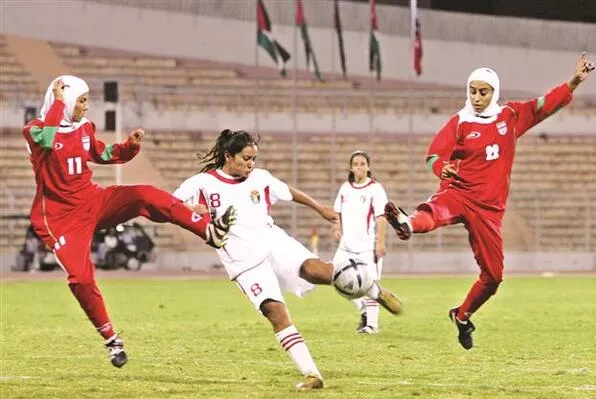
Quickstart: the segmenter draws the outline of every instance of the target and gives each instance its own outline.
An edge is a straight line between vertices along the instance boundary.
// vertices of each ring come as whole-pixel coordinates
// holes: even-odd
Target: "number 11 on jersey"
[[[68,170],[68,174],[70,175],[81,174],[82,172],[82,161],[81,157],[70,157],[72,158],[67,158]]]

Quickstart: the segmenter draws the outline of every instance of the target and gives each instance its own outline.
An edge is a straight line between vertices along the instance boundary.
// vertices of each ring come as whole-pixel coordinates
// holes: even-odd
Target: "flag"
[[[321,80],[321,75],[316,58],[309,35],[308,31],[308,27],[306,21],[303,8],[302,0],[296,0],[296,25],[300,28],[301,32],[302,39],[304,44],[307,66],[316,76],[318,80]]]
[[[422,58],[423,54],[421,36],[420,21],[419,23],[417,4],[417,0],[410,0],[411,16],[411,27],[413,42],[413,54],[414,58],[413,62],[414,70],[416,71],[416,75],[419,76],[422,74]]]
[[[339,10],[338,0],[334,0],[334,22],[335,28],[338,38],[340,59],[342,72],[344,79],[347,77],[347,73],[345,55],[342,29],[340,17]]]
[[[376,7],[376,0],[369,0],[370,4],[371,25],[371,29],[369,45],[369,71],[376,71],[377,80],[380,80],[381,74],[381,59],[379,38],[379,34],[377,22]]]
[[[275,40],[271,32],[271,23],[263,3],[262,0],[257,0],[257,42],[270,56],[277,64],[279,71],[282,76],[286,75],[285,65],[290,58],[290,54]]]

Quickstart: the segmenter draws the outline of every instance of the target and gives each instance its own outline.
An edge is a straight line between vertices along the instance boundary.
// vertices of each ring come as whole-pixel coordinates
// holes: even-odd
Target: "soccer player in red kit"
[[[473,347],[472,332],[476,329],[469,317],[495,293],[502,280],[504,254],[503,249],[502,224],[509,187],[511,172],[517,140],[529,129],[569,103],[572,98],[572,93],[594,68],[584,52],[578,60],[574,75],[570,80],[559,85],[542,97],[525,102],[510,102],[502,106],[498,104],[500,82],[496,72],[487,68],[478,68],[469,76],[466,88],[467,100],[463,109],[453,116],[434,138],[428,150],[426,159],[428,167],[442,180],[439,190],[426,202],[419,205],[414,213],[408,217],[405,212],[390,202],[386,205],[385,215],[401,240],[408,240],[412,233],[426,233],[439,227],[462,222],[469,233],[469,241],[481,272],[461,305],[449,311],[449,317],[458,328],[458,340],[466,350]]]
[[[168,193],[149,185],[136,185],[101,187],[91,181],[92,172],[86,162],[105,164],[125,163],[137,155],[144,133],[142,129],[135,129],[124,143],[107,145],[95,137],[95,125],[85,117],[88,107],[88,96],[89,88],[83,80],[74,76],[60,76],[53,81],[47,89],[40,117],[29,122],[23,129],[35,175],[37,187],[31,210],[31,221],[35,231],[48,247],[52,248],[57,261],[68,274],[69,287],[89,319],[105,340],[110,360],[115,367],[122,367],[127,361],[123,343],[115,331],[107,312],[102,295],[95,281],[95,267],[90,258],[90,244],[95,230],[111,227],[138,216],[144,216],[155,222],[171,222],[191,231],[205,240],[210,245],[219,249],[225,242],[228,229],[235,219],[235,209],[231,207],[225,215],[214,221],[207,215],[199,215]]]

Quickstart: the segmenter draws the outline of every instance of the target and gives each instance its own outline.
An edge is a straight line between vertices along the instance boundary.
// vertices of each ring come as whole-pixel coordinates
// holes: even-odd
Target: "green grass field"
[[[407,308],[403,317],[392,317],[387,312],[381,314],[381,335],[361,336],[353,332],[359,318],[354,308],[330,288],[322,287],[303,300],[288,295],[288,303],[295,323],[304,336],[325,378],[326,388],[320,392],[295,393],[292,386],[302,378],[287,356],[279,347],[266,320],[256,313],[234,284],[227,281],[103,279],[101,285],[117,329],[123,330],[130,361],[123,369],[110,366],[100,337],[96,334],[62,281],[3,282],[1,286],[2,343],[0,398],[291,398],[306,395],[321,398],[596,398],[596,277],[548,277],[509,277],[494,298],[475,315],[475,349],[464,351],[456,341],[455,329],[447,319],[448,308],[459,303],[474,277],[390,279],[384,283],[402,297]]]

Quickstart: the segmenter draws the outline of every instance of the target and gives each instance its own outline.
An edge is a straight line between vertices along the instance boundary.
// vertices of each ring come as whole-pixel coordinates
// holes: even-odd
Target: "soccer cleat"
[[[360,321],[356,329],[356,332],[358,332],[362,329],[367,326],[367,314],[366,312],[362,312],[360,317]]]
[[[206,243],[215,248],[221,248],[226,244],[228,236],[227,235],[229,230],[236,222],[237,217],[235,206],[230,206],[222,216],[214,220],[207,225],[206,234]]]
[[[459,308],[454,308],[449,311],[449,317],[451,321],[455,324],[458,330],[458,338],[459,342],[464,349],[468,350],[473,347],[473,339],[471,334],[475,331],[475,327],[471,320],[464,321],[460,321],[457,317],[458,312]]]
[[[388,221],[395,231],[397,236],[402,240],[407,240],[411,237],[412,233],[412,226],[408,216],[402,209],[395,206],[392,202],[388,202],[385,206],[385,216]]]
[[[315,374],[309,374],[305,376],[304,380],[296,385],[296,389],[300,391],[302,391],[314,389],[319,389],[323,388],[323,381],[321,377]]]
[[[127,363],[127,356],[124,350],[124,344],[122,340],[116,335],[106,341],[105,345],[108,351],[109,358],[113,366],[120,368]]]
[[[379,289],[379,293],[378,298],[375,300],[388,311],[395,315],[400,315],[403,311],[403,306],[401,302],[397,297],[397,296],[390,291],[385,289],[378,284]]]
[[[378,328],[373,327],[371,326],[365,325],[365,326],[357,330],[357,333],[360,334],[376,334],[379,332]]]

